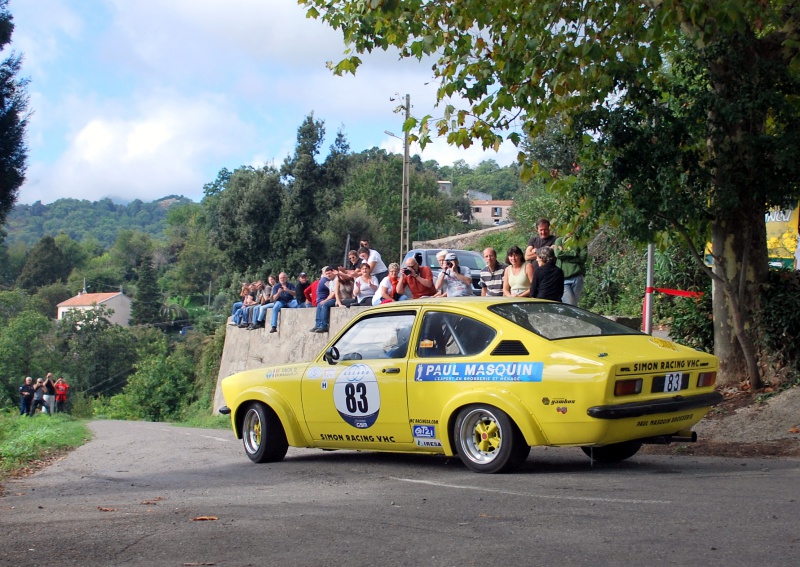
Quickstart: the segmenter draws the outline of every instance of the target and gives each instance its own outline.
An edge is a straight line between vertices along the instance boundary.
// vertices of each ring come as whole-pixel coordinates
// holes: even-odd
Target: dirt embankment
[[[685,454],[748,457],[768,456],[800,457],[800,387],[794,387],[771,396],[759,402],[759,394],[736,388],[722,390],[725,400],[711,411],[694,429],[698,435],[698,442],[691,444],[675,444],[668,446],[649,446],[644,449],[648,452],[662,454],[666,452]]]

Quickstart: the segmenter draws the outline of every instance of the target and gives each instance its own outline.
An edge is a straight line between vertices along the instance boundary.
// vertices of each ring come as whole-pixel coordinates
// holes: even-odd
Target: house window
[[[502,207],[492,207],[492,217],[502,217]]]
[[[481,213],[481,207],[473,207],[473,213]]]

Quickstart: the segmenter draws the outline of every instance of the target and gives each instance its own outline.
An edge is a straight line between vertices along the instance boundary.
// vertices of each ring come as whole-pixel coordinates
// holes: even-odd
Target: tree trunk
[[[766,234],[763,206],[754,206],[749,213],[738,218],[720,218],[715,221],[712,230],[712,243],[715,259],[713,270],[715,275],[713,300],[715,353],[720,359],[720,373],[718,379],[719,385],[731,385],[747,380],[753,388],[761,386],[761,378],[757,362],[757,354],[754,342],[755,331],[751,324],[751,316],[758,307],[759,287],[767,278]]]

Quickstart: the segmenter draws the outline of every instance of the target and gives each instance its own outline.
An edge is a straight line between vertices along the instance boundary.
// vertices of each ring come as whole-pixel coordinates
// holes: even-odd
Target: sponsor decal
[[[324,379],[321,383],[321,389],[323,390],[327,390],[328,388],[328,382],[325,380]]]
[[[308,369],[307,374],[306,374],[308,378],[313,379],[319,378],[322,374],[322,369],[318,367],[312,367]]]
[[[332,369],[325,369],[323,373],[323,377],[326,379],[334,379],[336,374],[336,370],[331,368]]]
[[[678,351],[677,346],[671,341],[664,340],[657,337],[652,337],[648,340],[652,343],[661,348],[664,348],[676,351]]]
[[[332,434],[324,433],[320,435],[320,439],[324,441],[331,441],[375,443],[375,442],[382,443],[396,443],[394,436],[371,435],[353,434]]]
[[[291,368],[279,367],[271,368],[266,370],[266,379],[274,378],[290,376],[295,376],[295,369]]]
[[[638,427],[656,426],[677,423],[688,420],[692,419],[693,413],[677,416],[670,418],[664,418],[645,420],[638,421],[636,425]]]
[[[438,419],[423,419],[411,418],[409,421],[410,424],[419,424],[434,425],[438,424]]]
[[[551,399],[547,397],[542,397],[542,404],[546,406],[553,404],[575,404],[575,400],[566,398],[555,398]]]
[[[500,363],[462,363],[440,364],[417,364],[415,376],[415,381],[456,381],[519,382],[542,382],[543,362],[502,362]]]
[[[561,406],[563,407],[556,407],[557,414],[558,413],[560,413],[565,415],[567,412],[568,409],[569,408]]]
[[[436,430],[435,426],[427,425],[415,425],[412,429],[413,437],[418,438],[436,438]]]
[[[700,367],[700,359],[691,359],[689,360],[680,360],[658,361],[634,363],[633,368],[633,372],[641,372],[667,370],[690,369]]]
[[[380,408],[380,392],[376,377],[372,369],[367,364],[357,364],[348,367],[340,373],[333,386],[333,397],[335,406],[343,420],[352,426],[361,429],[365,429],[371,427],[377,419]]]
[[[415,439],[416,445],[420,447],[442,447],[441,441],[437,439]]]

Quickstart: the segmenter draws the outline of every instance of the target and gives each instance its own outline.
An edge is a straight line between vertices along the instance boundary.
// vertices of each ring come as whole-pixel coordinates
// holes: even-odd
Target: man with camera
[[[436,289],[441,292],[446,293],[447,297],[454,297],[471,296],[471,273],[469,268],[465,267],[460,267],[456,254],[452,252],[447,252],[444,259],[444,266],[437,279],[436,285]]]
[[[399,294],[404,294],[406,287],[410,290],[413,299],[432,296],[437,292],[433,282],[433,275],[431,269],[426,266],[420,266],[414,258],[410,257],[405,261],[401,276],[395,290]]]

